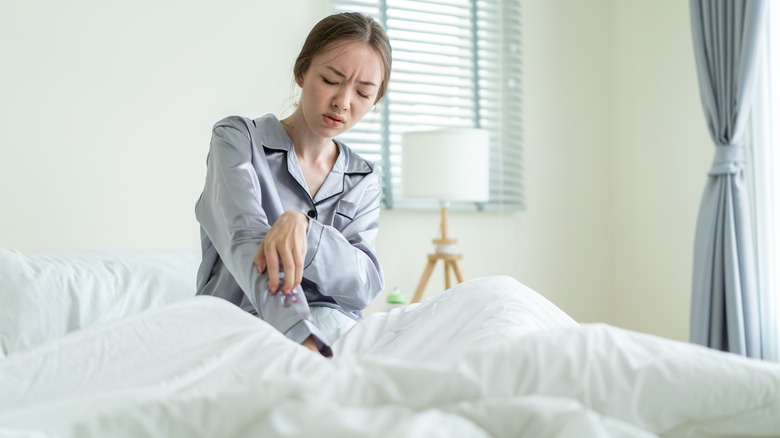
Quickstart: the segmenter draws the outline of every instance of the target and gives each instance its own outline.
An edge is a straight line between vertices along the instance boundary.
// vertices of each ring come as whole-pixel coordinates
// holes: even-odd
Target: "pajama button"
[[[316,218],[317,214],[315,210],[311,210],[307,213],[310,218]]]

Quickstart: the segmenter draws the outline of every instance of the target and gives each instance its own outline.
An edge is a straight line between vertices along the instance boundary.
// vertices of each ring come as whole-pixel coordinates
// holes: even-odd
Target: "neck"
[[[320,137],[316,135],[306,128],[306,124],[301,117],[296,117],[297,113],[294,114],[280,121],[292,142],[299,161],[312,164],[321,163],[332,163],[334,158],[338,153],[338,148],[332,139]]]

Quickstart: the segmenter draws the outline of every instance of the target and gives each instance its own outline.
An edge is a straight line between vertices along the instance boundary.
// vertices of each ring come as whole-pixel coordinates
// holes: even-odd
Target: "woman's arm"
[[[287,294],[300,285],[303,274],[303,265],[307,247],[307,240],[308,218],[302,213],[298,211],[285,211],[277,220],[265,236],[258,248],[254,261],[260,273],[269,275],[269,288],[272,293],[277,293],[280,288],[283,293]],[[280,272],[287,273],[280,282]]]
[[[275,186],[266,162],[262,158],[252,159],[253,150],[245,119],[229,118],[217,124],[213,131],[208,160],[206,181],[203,192],[196,206],[196,217],[204,231],[213,244],[222,262],[249,299],[261,318],[299,344],[313,335],[322,347],[329,350],[324,337],[312,323],[307,302],[300,287],[293,289],[291,297],[276,296],[268,291],[268,275],[261,274],[253,261],[259,246],[270,229],[269,221],[262,203],[282,203],[273,197]]]
[[[304,277],[317,284],[322,294],[332,297],[338,304],[348,311],[361,310],[368,306],[384,288],[383,272],[375,252],[375,244],[379,226],[381,194],[381,181],[379,171],[375,168],[372,173],[364,177],[352,190],[363,195],[359,198],[348,201],[350,193],[345,194],[336,209],[336,223],[332,226],[326,225],[314,219],[310,219],[307,240],[308,249],[305,261]]]

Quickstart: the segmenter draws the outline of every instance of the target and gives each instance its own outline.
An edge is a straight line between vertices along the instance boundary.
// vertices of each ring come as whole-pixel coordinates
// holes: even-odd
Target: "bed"
[[[293,343],[259,319],[216,297],[192,297],[197,253],[56,253],[26,254],[0,248],[0,343],[0,437],[230,437],[255,436],[314,437],[399,437],[780,436],[780,366],[600,324],[578,324],[547,299],[512,278],[497,276],[470,280],[421,303],[371,314],[334,344],[334,358],[327,359]]]

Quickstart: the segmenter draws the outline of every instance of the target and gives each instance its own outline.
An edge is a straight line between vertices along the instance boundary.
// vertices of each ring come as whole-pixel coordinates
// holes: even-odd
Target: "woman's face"
[[[364,117],[374,104],[383,73],[382,63],[379,57],[369,45],[357,41],[344,44],[339,44],[315,56],[307,71],[296,80],[302,91],[300,102],[300,109],[310,130],[319,136],[330,139],[348,130]]]

